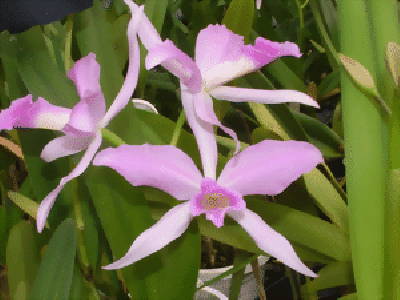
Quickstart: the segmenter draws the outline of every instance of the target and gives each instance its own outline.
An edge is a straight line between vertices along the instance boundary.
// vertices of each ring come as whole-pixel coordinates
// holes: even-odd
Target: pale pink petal
[[[90,136],[85,136],[81,137],[77,136],[64,136],[56,138],[49,142],[43,149],[41,153],[41,158],[47,162],[50,162],[61,157],[69,156],[69,155],[77,153],[88,147],[94,139],[94,135]]]
[[[297,45],[290,42],[281,43],[269,41],[260,37],[256,39],[255,45],[244,45],[244,41],[243,37],[235,34],[229,30],[223,25],[210,25],[206,28],[201,30],[197,38],[196,47],[195,60],[200,70],[205,88],[207,90],[258,69],[279,57],[284,56],[291,56],[300,57],[301,54]]]
[[[99,126],[104,129],[112,119],[126,106],[130,99],[137,85],[139,72],[140,62],[140,52],[137,37],[138,24],[144,16],[143,10],[145,6],[141,6],[134,10],[132,17],[130,21],[128,26],[127,33],[129,45],[129,62],[128,69],[126,75],[125,80],[116,98],[106,113]]]
[[[214,125],[219,126],[222,130],[233,138],[236,143],[236,149],[234,155],[238,153],[240,149],[240,143],[235,132],[232,130],[224,126],[218,119],[214,111],[213,106],[213,102],[210,96],[206,92],[202,91],[200,92],[202,93],[194,94],[194,105],[197,116],[204,121]]]
[[[148,18],[144,13],[140,21],[140,25],[138,29],[138,34],[143,44],[148,51],[150,49],[157,45],[162,43],[162,40],[160,36],[157,31]],[[138,11],[139,7],[139,6],[135,4],[132,0],[124,0],[125,2],[129,7],[131,11],[132,15]]]
[[[256,2],[256,6],[258,10],[261,8],[262,0],[257,0]]]
[[[0,130],[6,129],[10,130],[14,128],[38,128],[60,130],[63,128],[68,121],[71,113],[71,109],[57,106],[51,104],[47,101],[40,97],[34,103],[32,100],[32,95],[30,94],[24,97],[14,100],[8,109],[3,109],[0,113]]]
[[[132,98],[133,105],[134,103],[135,108],[144,110],[155,113],[158,113],[157,109],[149,102],[148,101],[134,98],[133,100]]]
[[[149,50],[148,54],[145,61],[146,69],[150,69],[159,64],[162,64],[165,68],[176,76],[180,78],[184,85],[187,86],[192,93],[198,93],[201,89],[202,80],[200,72],[195,63],[190,57],[175,46],[172,41],[168,40],[168,39],[161,44],[156,46]]]
[[[202,120],[196,115],[194,107],[194,95],[188,91],[187,87],[185,87],[181,82],[181,99],[183,108],[184,108],[186,117],[196,139],[200,153],[204,173],[204,177],[209,177],[216,180],[217,152],[217,144],[213,126],[211,123],[206,122]]]
[[[77,129],[88,132],[94,132],[98,123],[103,117],[105,113],[105,99],[100,87],[100,66],[96,60],[96,55],[93,53],[89,53],[88,56],[81,58],[68,73],[69,78],[74,81],[80,97],[81,97],[81,101],[77,104],[76,104],[72,110],[68,124]]]
[[[189,156],[179,149],[169,145],[158,146],[145,144],[143,145],[122,145],[117,148],[110,148],[103,150],[98,153],[93,161],[93,165],[101,166],[107,166],[115,170],[134,186],[146,185],[158,188],[168,193],[179,200],[187,200],[197,193],[200,188],[200,183],[202,178],[201,174]]]
[[[285,141],[265,140],[257,144],[250,146],[234,157],[230,159],[221,173],[217,181],[223,187],[235,190],[244,196],[250,194],[262,194],[275,195],[280,193],[289,185],[303,174],[309,172],[320,163],[324,161],[321,152],[314,146],[306,142],[294,141]]]
[[[101,132],[99,132],[94,139],[83,156],[81,160],[77,165],[71,172],[70,174],[62,178],[59,185],[51,192],[50,192],[40,204],[37,214],[37,228],[39,233],[43,230],[46,220],[53,205],[59,193],[65,185],[67,183],[72,179],[82,174],[89,165],[93,157],[99,148],[101,144],[102,139]]]
[[[310,277],[319,277],[305,265],[303,263],[297,255],[288,240],[276,231],[267,225],[262,219],[262,218],[255,213],[247,209],[239,211],[231,211],[227,213],[246,230],[253,239],[259,248],[268,254],[269,254],[296,271]]]
[[[257,102],[267,104],[274,104],[288,102],[296,102],[315,107],[319,108],[318,103],[311,97],[301,92],[293,90],[268,90],[254,89],[238,88],[227,86],[220,86],[211,90],[210,94],[217,99],[229,101],[234,102]]]
[[[113,269],[119,269],[134,263],[149,255],[158,251],[182,235],[189,225],[191,220],[191,216],[189,212],[189,202],[184,203],[176,206],[171,209],[154,225],[139,235],[133,243],[124,257],[117,261],[109,265],[102,267],[102,269],[112,270]]]

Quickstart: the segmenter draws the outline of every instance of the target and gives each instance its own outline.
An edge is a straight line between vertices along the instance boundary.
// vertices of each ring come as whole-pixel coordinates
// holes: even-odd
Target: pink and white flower
[[[10,130],[15,127],[32,128],[41,128],[58,130],[66,135],[58,137],[48,143],[42,151],[41,156],[47,163],[59,158],[74,154],[87,149],[81,160],[68,176],[62,178],[59,185],[51,192],[45,198],[40,204],[37,215],[37,224],[38,232],[42,231],[49,213],[58,195],[66,183],[83,173],[90,163],[100,146],[102,141],[101,129],[106,127],[113,117],[127,105],[137,84],[139,71],[140,57],[136,31],[143,11],[143,6],[136,11],[128,26],[128,34],[130,53],[128,70],[125,81],[119,93],[107,112],[104,98],[100,84],[100,66],[96,60],[96,54],[90,53],[75,63],[74,67],[68,72],[68,77],[74,82],[81,100],[71,109],[53,105],[41,97],[34,103],[31,94],[12,102],[9,108],[1,111],[0,116],[0,129]],[[142,100],[133,100],[142,106],[147,103]]]
[[[134,186],[146,185],[160,189],[168,193],[183,203],[172,208],[154,225],[139,235],[123,258],[103,268],[108,269],[116,269],[125,267],[159,250],[180,236],[187,228],[193,218],[203,213],[218,228],[224,225],[224,218],[226,214],[232,218],[244,228],[254,240],[259,248],[299,272],[311,277],[317,276],[301,262],[290,243],[281,235],[269,226],[255,213],[247,209],[243,196],[251,194],[262,194],[275,195],[280,193],[292,182],[304,173],[310,172],[317,164],[323,161],[323,157],[317,148],[307,142],[266,140],[255,145],[250,146],[237,155],[230,159],[218,178],[203,177],[190,157],[179,149],[168,145],[161,146],[149,145],[123,145],[117,148],[110,148],[103,150],[97,154],[93,161],[93,165],[100,166],[107,166],[115,170]],[[217,151],[213,155],[217,156]]]
[[[150,69],[159,64],[181,79],[181,98],[188,122],[198,142],[199,148],[204,170],[206,176],[211,176],[217,171],[210,168],[210,158],[217,147],[213,125],[219,126],[237,142],[236,154],[239,150],[240,145],[235,132],[221,124],[214,111],[212,98],[234,102],[251,101],[268,104],[288,102],[297,102],[312,106],[319,107],[317,103],[309,96],[298,91],[290,90],[264,90],[232,87],[222,85],[245,74],[255,71],[279,57],[286,56],[301,57],[298,46],[290,42],[279,43],[267,40],[261,37],[257,38],[254,45],[244,45],[244,38],[230,31],[223,25],[210,25],[198,33],[194,60],[179,49],[168,39],[163,42],[156,30],[147,17],[144,15],[140,22],[138,34],[148,53],[145,61],[146,69]],[[139,7],[131,0],[124,0],[133,13]]]

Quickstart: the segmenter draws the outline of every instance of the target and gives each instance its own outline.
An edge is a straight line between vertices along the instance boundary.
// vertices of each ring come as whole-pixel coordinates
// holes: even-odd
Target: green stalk
[[[121,138],[114,133],[109,130],[105,128],[103,128],[101,129],[102,133],[102,137],[104,138],[117,147],[121,145],[126,144]]]
[[[343,70],[341,75],[342,85],[342,104],[345,144],[345,159],[350,221],[350,236],[352,251],[354,273],[357,290],[358,299],[383,299],[383,267],[384,255],[382,250],[384,246],[384,229],[385,195],[387,164],[387,150],[384,144],[388,136],[387,127],[384,120],[386,112],[379,104],[365,96],[352,82],[347,74]],[[374,55],[371,29],[367,12],[366,2],[362,0],[338,0],[338,6],[340,33],[341,53],[358,61],[370,72],[376,82],[376,73],[374,63]]]
[[[383,0],[377,1],[371,0],[367,0],[368,10],[370,14],[373,36],[373,44],[375,55],[375,66],[377,74],[377,88],[379,93],[392,110],[389,126],[390,137],[384,145],[389,145],[389,159],[388,182],[385,205],[386,209],[385,229],[384,252],[383,296],[383,299],[400,299],[400,252],[398,230],[400,223],[399,213],[400,177],[400,133],[399,129],[400,109],[399,95],[395,91],[394,81],[385,63],[386,49],[388,42],[395,42],[399,45],[399,35],[397,1],[393,0]]]
[[[183,109],[182,109],[179,117],[176,124],[170,144],[171,145],[176,147],[177,143],[181,133],[182,127],[186,119],[185,114]]]

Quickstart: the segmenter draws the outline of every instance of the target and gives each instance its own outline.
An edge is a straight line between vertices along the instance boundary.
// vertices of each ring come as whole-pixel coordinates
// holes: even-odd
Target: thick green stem
[[[400,98],[398,94],[395,94],[395,86],[385,62],[387,46],[390,41],[399,44],[399,22],[398,18],[397,1],[393,0],[383,0],[377,1],[371,0],[367,0],[367,5],[372,26],[374,52],[375,56],[376,79],[378,92],[382,95],[383,101],[387,103],[393,112],[390,117],[389,128],[390,136],[388,141],[384,142],[383,146],[389,149],[389,158],[388,183],[386,191],[385,213],[384,250],[383,296],[382,299],[399,299],[400,295],[400,252],[398,230],[400,222],[399,213],[400,178],[399,174],[400,170],[400,133],[399,129],[400,111]]]
[[[351,241],[354,273],[357,290],[358,299],[383,299],[383,266],[385,193],[387,165],[387,149],[384,144],[388,136],[387,127],[384,120],[385,112],[380,105],[366,97],[351,81],[346,73],[342,71],[342,99],[345,145],[345,160],[350,222],[350,237]],[[356,60],[369,70],[375,80],[377,76],[375,71],[373,46],[371,26],[367,12],[366,2],[362,0],[339,0],[338,5],[340,32],[341,53]]]

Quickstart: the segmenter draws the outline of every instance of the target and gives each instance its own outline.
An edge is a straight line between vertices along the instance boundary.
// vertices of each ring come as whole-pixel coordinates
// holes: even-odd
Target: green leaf
[[[177,239],[166,246],[167,254],[166,253],[165,274],[165,280],[162,284],[164,291],[164,299],[172,299],[177,295],[183,299],[191,299],[196,289],[199,267],[200,269],[201,253],[201,240],[199,230],[196,222],[191,222],[189,226],[183,234]]]
[[[285,237],[291,242],[295,242],[314,250],[339,261],[347,261],[351,260],[351,253],[349,243],[349,236],[345,232],[328,222],[323,221],[319,218],[285,206],[274,203],[270,203],[263,201],[257,197],[246,197],[246,204],[247,208],[257,213],[266,223]]]
[[[27,197],[26,197],[19,193],[10,191],[8,193],[8,197],[25,212],[29,214],[32,218],[36,220],[38,207],[39,207],[39,204]],[[49,226],[47,221],[45,227],[49,229]]]
[[[73,31],[82,58],[92,52],[96,54],[96,60],[101,66],[100,82],[107,106],[108,108],[112,103],[116,97],[124,81],[118,60],[112,44],[112,37],[111,26],[106,20],[105,13],[101,1],[95,0],[91,8],[78,13],[74,15],[74,26]]]
[[[54,105],[62,106],[68,108],[72,108],[75,104],[79,102],[77,91],[72,81],[67,78],[66,74],[61,71],[53,62],[45,45],[42,32],[38,26],[36,26],[18,35],[18,45],[21,50],[17,53],[18,61],[18,71],[26,86],[32,95],[42,97]]]
[[[302,293],[310,293],[315,292],[319,290],[340,286],[349,285],[353,285],[354,283],[353,269],[352,262],[335,262],[326,266],[318,272],[319,277],[312,280],[314,281],[310,281],[305,285],[301,287]]]
[[[4,31],[0,33],[0,41],[1,45],[0,52],[0,58],[2,62],[4,69],[5,76],[8,89],[9,99],[10,101],[24,96],[29,93],[18,71],[18,63],[16,54],[20,51],[17,45],[17,35],[11,35],[8,31]],[[8,105],[2,107],[4,108],[8,107]]]
[[[248,43],[251,29],[252,29],[254,12],[254,0],[232,0],[227,10],[224,18],[222,22],[228,29],[237,34],[244,37],[245,43]]]
[[[4,266],[6,263],[6,248],[8,236],[9,233],[7,229],[7,216],[5,208],[2,206],[0,206],[0,261]]]
[[[241,269],[237,271],[232,274],[232,279],[230,288],[229,297],[231,300],[235,300],[239,299],[240,292],[242,285],[243,277],[245,273],[245,268],[247,264],[245,264]],[[247,252],[239,249],[235,249],[234,260],[233,268],[234,267],[243,266],[243,264],[247,262],[249,258],[254,256]]]
[[[21,145],[25,158],[29,172],[29,176],[32,185],[33,191],[38,201],[41,202],[52,190],[58,186],[62,177],[66,176],[70,172],[69,157],[61,158],[49,163],[45,162],[40,156],[43,149],[46,144],[55,137],[53,131],[42,129],[28,129],[24,130],[19,130],[19,134]],[[58,196],[56,201],[49,215],[48,221],[51,227],[56,228],[72,211],[72,200],[71,187],[68,183],[62,190]]]
[[[36,278],[29,296],[30,299],[49,299],[62,298],[64,299],[69,297],[73,274],[74,264],[77,246],[77,231],[76,224],[73,220],[68,218],[58,226],[51,239],[47,248],[46,253],[40,265]]]
[[[325,77],[318,86],[317,90],[318,92],[318,99],[322,99],[329,96],[330,95],[335,91],[333,90],[340,88],[340,71],[339,69],[335,71],[334,71]]]
[[[324,157],[344,157],[344,143],[340,137],[331,129],[326,125],[317,120],[302,113],[291,111],[293,115],[300,124],[307,134],[309,138],[311,143],[319,149],[322,153]]]
[[[325,214],[330,218],[332,222],[345,231],[348,232],[349,228],[349,215],[348,208],[344,201],[336,190],[326,177],[315,167],[311,172],[302,175],[309,193],[314,197],[316,203]]]
[[[130,20],[130,14],[124,14],[119,17],[115,22],[113,22],[110,28],[110,32],[112,32],[111,39],[112,45],[114,49],[120,70],[121,74],[125,67],[129,54],[129,48],[127,34],[127,27]]]
[[[124,256],[133,242],[143,231],[152,226],[154,222],[151,217],[148,205],[140,189],[132,186],[119,174],[115,171],[106,167],[96,167],[90,166],[83,175],[94,203],[98,215],[114,257],[118,259]],[[163,292],[163,288],[160,284],[162,276],[163,268],[161,257],[159,251],[121,270],[127,289],[132,297],[138,299],[157,299],[162,298]]]
[[[40,262],[40,253],[36,243],[36,239],[38,235],[33,225],[27,221],[23,220],[13,227],[10,233],[7,245],[7,251],[6,251],[8,271],[8,278],[9,290],[11,299],[26,299],[29,292],[33,286],[36,274],[37,274]]]

